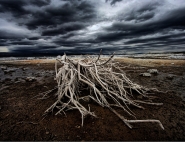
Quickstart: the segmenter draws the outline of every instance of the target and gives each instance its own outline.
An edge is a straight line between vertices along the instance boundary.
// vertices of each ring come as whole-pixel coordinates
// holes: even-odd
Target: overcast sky
[[[103,49],[103,53],[109,53],[116,52],[117,54],[126,53],[137,53],[160,52],[170,52],[185,51],[185,0],[0,0],[0,52],[21,53],[57,53],[63,54],[63,52],[80,54],[97,53],[101,49]]]

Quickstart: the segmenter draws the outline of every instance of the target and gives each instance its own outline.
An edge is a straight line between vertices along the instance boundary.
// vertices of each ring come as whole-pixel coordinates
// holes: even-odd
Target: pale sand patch
[[[185,66],[185,60],[181,60],[165,59],[142,59],[126,58],[115,58],[116,61],[124,62],[125,63],[137,65],[142,66],[147,66],[151,67],[158,66]]]
[[[51,63],[55,63],[56,60],[54,59],[36,59],[32,60],[18,60],[4,61],[0,61],[0,65],[1,63],[4,64],[2,63],[11,64],[38,64]]]

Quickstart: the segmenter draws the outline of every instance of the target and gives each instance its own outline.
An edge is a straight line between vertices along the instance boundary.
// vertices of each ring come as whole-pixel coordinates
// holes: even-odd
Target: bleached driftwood
[[[164,129],[162,123],[158,120],[151,119],[143,120],[137,120],[133,111],[129,108],[130,104],[138,108],[144,108],[140,104],[144,103],[151,105],[162,105],[162,103],[154,103],[150,101],[137,100],[132,92],[135,91],[140,95],[151,100],[147,93],[147,92],[151,90],[132,82],[126,75],[119,67],[117,63],[112,62],[113,54],[106,60],[100,59],[101,51],[97,59],[91,58],[88,56],[82,59],[82,58],[75,61],[70,59],[65,55],[62,56],[61,59],[56,59],[55,67],[56,75],[56,79],[58,86],[55,88],[58,88],[57,94],[57,98],[56,102],[47,109],[44,113],[53,112],[54,107],[58,109],[55,115],[59,114],[64,113],[69,110],[77,109],[81,113],[82,119],[82,127],[83,125],[85,116],[90,115],[96,117],[95,113],[90,110],[90,105],[88,109],[80,103],[82,99],[87,98],[87,97],[99,104],[100,106],[109,108],[112,112],[118,116],[129,128],[132,128],[131,123],[150,122],[158,123],[161,128]],[[120,114],[113,108],[117,107],[123,109],[126,113],[136,119],[133,120],[127,120],[124,116]],[[86,95],[82,94],[79,92],[84,88],[88,88],[90,94]],[[51,92],[52,90],[45,93],[43,97],[47,97],[47,93]],[[57,66],[60,64],[60,67]]]

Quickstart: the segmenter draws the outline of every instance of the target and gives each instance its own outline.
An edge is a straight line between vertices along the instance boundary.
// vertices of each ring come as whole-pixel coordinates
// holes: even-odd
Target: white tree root
[[[95,113],[90,111],[90,107],[88,104],[88,109],[81,104],[80,100],[85,99],[83,98],[88,98],[94,101],[100,105],[100,106],[109,108],[112,112],[118,116],[129,128],[133,128],[132,127],[131,123],[140,123],[147,122],[158,123],[161,128],[164,129],[162,123],[158,120],[151,119],[147,120],[137,120],[134,113],[128,106],[132,105],[138,108],[144,108],[139,104],[158,105],[162,105],[162,103],[154,103],[151,99],[152,97],[147,95],[147,91],[154,91],[154,90],[146,88],[132,82],[119,67],[117,63],[113,63],[112,60],[114,54],[110,56],[107,60],[100,60],[101,50],[97,59],[92,58],[88,57],[74,61],[70,59],[64,54],[61,59],[57,59],[55,65],[56,79],[58,86],[57,98],[56,102],[45,111],[45,113],[52,112],[54,108],[58,109],[55,115],[63,113],[66,115],[64,111],[76,109],[81,113],[82,121],[82,127],[83,125],[85,116],[90,115],[96,117]],[[116,111],[113,107],[123,109],[126,113],[136,119],[134,120],[128,120]],[[148,99],[148,101],[144,100],[138,100],[135,96],[137,93]],[[85,89],[85,88],[89,90],[89,94],[85,95],[80,93],[81,90]],[[43,98],[47,97],[47,94],[54,90],[51,90],[43,93]],[[61,65],[58,69],[58,62]],[[133,91],[138,92],[133,94]],[[119,72],[115,71],[119,70]]]

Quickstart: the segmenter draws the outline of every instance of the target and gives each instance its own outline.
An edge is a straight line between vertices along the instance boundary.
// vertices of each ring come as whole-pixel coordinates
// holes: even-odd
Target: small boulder
[[[25,80],[21,78],[16,78],[15,81],[15,83],[25,83]]]
[[[27,70],[25,69],[27,68],[22,68],[23,71]]]
[[[31,82],[36,80],[36,78],[34,77],[26,77],[26,81]]]
[[[2,91],[10,87],[8,86],[4,86],[0,88],[0,91]]]
[[[151,74],[158,74],[158,70],[156,69],[148,69],[147,71]]]
[[[8,70],[4,70],[4,73],[10,73],[10,71]]]
[[[17,68],[11,68],[13,69],[8,69],[4,70],[4,73],[8,73],[13,72],[17,70]]]
[[[15,84],[20,83],[20,81],[16,81],[14,82]]]
[[[46,134],[47,135],[50,133],[47,131]]]
[[[74,126],[79,129],[81,127],[77,125],[78,126]]]
[[[140,76],[149,77],[151,77],[151,74],[149,73],[141,73]]]
[[[7,67],[5,66],[1,66],[2,71],[3,70],[7,70]]]

